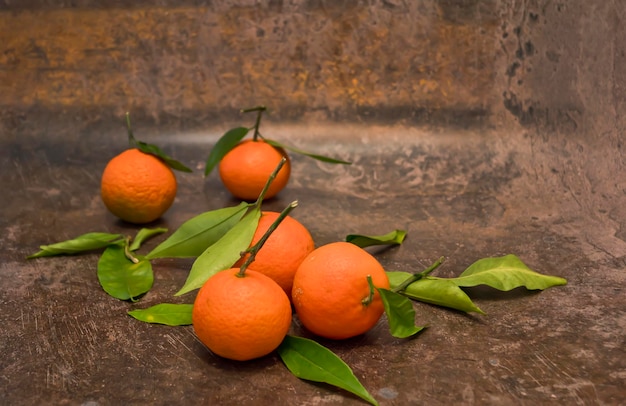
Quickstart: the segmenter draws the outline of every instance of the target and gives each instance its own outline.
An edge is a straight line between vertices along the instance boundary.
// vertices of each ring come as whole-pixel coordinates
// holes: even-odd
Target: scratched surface
[[[330,126],[319,128],[268,125],[266,131],[279,139],[289,133],[299,132],[297,146],[354,161],[352,167],[333,166],[294,156],[292,183],[280,196],[265,206],[276,211],[295,198],[301,203],[293,215],[310,229],[318,245],[343,238],[348,232],[373,233],[394,228],[407,228],[409,236],[403,247],[376,253],[386,269],[409,271],[423,269],[442,254],[449,258],[439,275],[454,276],[478,258],[514,252],[536,271],[568,277],[569,285],[537,293],[515,291],[504,295],[478,288],[469,292],[487,316],[470,316],[416,303],[417,322],[431,326],[415,340],[398,340],[389,336],[384,320],[367,335],[343,342],[323,342],[342,357],[381,404],[608,404],[620,404],[626,375],[624,274],[626,242],[619,237],[623,198],[617,200],[613,189],[588,191],[563,174],[591,171],[586,161],[570,158],[582,144],[555,154],[540,137],[513,133],[502,143],[495,134],[428,130],[398,127]],[[156,260],[154,289],[136,304],[114,300],[100,289],[96,275],[97,254],[27,261],[23,258],[41,245],[90,231],[131,232],[135,229],[117,221],[107,213],[98,197],[99,175],[109,157],[123,147],[123,140],[95,146],[96,135],[83,134],[84,138],[71,144],[48,144],[43,137],[27,145],[3,141],[0,186],[5,191],[2,208],[0,284],[2,362],[0,372],[1,404],[172,404],[203,401],[212,404],[360,404],[358,400],[340,391],[303,382],[291,376],[275,355],[247,363],[228,362],[213,356],[196,340],[190,327],[169,327],[144,324],[125,315],[128,310],[167,301],[190,302],[192,297],[173,298],[191,264],[187,261]],[[214,175],[205,180],[198,172],[179,175],[180,191],[173,208],[153,226],[175,227],[194,214],[234,203]],[[177,134],[175,144],[155,127],[144,131],[144,139],[158,143],[194,168],[200,168],[218,131],[208,128],[205,134]],[[294,334],[307,334],[295,326]],[[607,158],[616,154],[604,149]]]

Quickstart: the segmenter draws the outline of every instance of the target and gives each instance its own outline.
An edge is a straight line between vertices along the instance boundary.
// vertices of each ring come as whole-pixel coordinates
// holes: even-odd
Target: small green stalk
[[[392,291],[397,293],[404,291],[408,286],[417,281],[427,276],[436,269],[444,262],[445,258],[442,256],[429,267],[425,270],[419,273],[414,274],[392,290]]]
[[[375,289],[371,275],[367,275],[367,279],[369,287],[369,292],[368,296],[363,299],[362,300],[362,305],[366,307],[370,305],[373,301],[376,287]]]
[[[260,124],[263,112],[264,112],[268,109],[264,106],[257,106],[255,107],[241,110],[242,113],[255,112],[257,112],[257,116],[255,124],[253,128],[254,128],[253,141],[257,141],[258,137],[260,136],[259,129]]]
[[[134,148],[137,144],[137,142],[134,136],[131,125],[130,117],[130,113],[126,111],[126,120],[128,133],[128,137],[129,145]]]
[[[237,274],[238,277],[245,277],[245,271],[250,264],[255,260],[256,255],[276,228],[277,228],[284,218],[296,207],[298,203],[297,201],[293,201],[281,212],[277,218],[271,225],[258,242],[243,253],[249,253],[250,255],[240,268],[239,272]]]
[[[130,243],[131,237],[129,236],[125,238],[124,249],[124,254],[128,260],[129,260],[135,264],[139,263],[140,262],[131,252],[129,248],[130,248]]]
[[[283,166],[287,160],[284,156],[270,175],[259,196],[253,206],[260,207],[262,203],[264,197],[271,184],[276,177],[280,170]]]

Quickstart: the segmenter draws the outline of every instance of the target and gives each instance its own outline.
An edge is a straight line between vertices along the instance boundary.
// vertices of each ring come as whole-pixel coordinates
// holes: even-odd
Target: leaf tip
[[[194,287],[185,285],[178,291],[173,295],[176,297],[178,297],[186,294],[190,292],[195,289]]]

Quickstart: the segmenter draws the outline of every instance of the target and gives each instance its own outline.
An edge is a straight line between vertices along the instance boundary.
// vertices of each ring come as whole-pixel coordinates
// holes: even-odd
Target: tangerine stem
[[[131,237],[129,235],[125,240],[124,249],[124,253],[125,257],[135,264],[139,263],[139,260],[131,253],[129,248],[130,246],[130,241]]]
[[[414,274],[399,285],[395,287],[392,291],[397,293],[405,290],[408,286],[417,281],[427,276],[441,265],[445,261],[445,257],[442,256],[429,267],[423,271],[419,273]]]
[[[261,105],[250,108],[242,109],[241,112],[244,113],[259,111],[264,111],[267,109],[266,106]]]
[[[371,275],[367,275],[367,280],[369,287],[369,292],[368,296],[363,299],[362,300],[362,304],[367,307],[369,305],[373,302],[376,287],[375,289]]]
[[[267,191],[280,170],[285,163],[287,159],[283,156],[281,160],[278,164],[276,168],[274,170],[270,175],[256,202],[255,201],[254,206],[260,206]]]
[[[257,116],[255,124],[253,128],[254,128],[253,141],[257,141],[258,138],[260,134],[259,133],[259,128],[263,112],[264,112],[268,109],[264,106],[257,106],[255,107],[241,110],[243,114],[244,113],[252,112],[256,111],[257,112]]]
[[[290,203],[279,215],[276,219],[270,226],[258,242],[247,250],[245,252],[250,254],[250,255],[240,268],[239,272],[237,274],[238,277],[243,277],[247,268],[255,259],[256,255],[276,228],[277,228],[282,221],[298,204],[297,200]]]
[[[131,125],[130,118],[130,113],[126,112],[125,116],[126,116],[127,129],[128,133],[128,137],[129,145],[133,147],[136,146],[137,142],[134,136]]]

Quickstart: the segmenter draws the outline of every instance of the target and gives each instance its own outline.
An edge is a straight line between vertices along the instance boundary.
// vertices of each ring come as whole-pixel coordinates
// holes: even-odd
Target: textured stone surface
[[[374,233],[404,227],[410,235],[402,247],[375,252],[387,270],[419,271],[443,254],[448,258],[438,275],[453,277],[478,258],[514,253],[536,271],[567,277],[568,285],[537,293],[470,289],[470,295],[488,315],[472,317],[416,302],[417,323],[431,326],[415,340],[391,339],[384,320],[369,334],[343,342],[323,342],[343,358],[382,405],[621,404],[626,396],[626,296],[626,164],[623,137],[626,93],[624,26],[626,7],[622,2],[488,1],[230,1],[138,1],[130,8],[120,1],[0,1],[0,226],[0,403],[93,405],[206,403],[213,404],[363,404],[345,392],[296,380],[274,355],[251,363],[231,363],[213,356],[195,339],[191,328],[148,325],[126,316],[126,311],[166,301],[191,301],[190,297],[172,298],[186,277],[191,261],[158,260],[154,264],[156,278],[153,290],[136,304],[113,300],[100,289],[96,275],[97,254],[25,261],[39,246],[90,231],[136,232],[107,213],[98,195],[100,174],[108,159],[125,147],[124,110],[131,109],[138,138],[160,144],[166,151],[197,170],[192,174],[178,174],[180,190],[173,208],[157,223],[172,230],[195,213],[235,204],[215,176],[200,176],[207,153],[225,128],[253,121],[236,113],[239,108],[263,102],[272,108],[262,133],[308,150],[352,160],[353,166],[333,166],[293,156],[293,177],[287,189],[265,207],[277,211],[296,198],[301,204],[292,214],[310,229],[318,245],[341,239],[348,233]],[[293,333],[307,335],[296,324]]]
[[[195,6],[188,4],[153,7],[94,7],[100,2],[87,2],[80,8],[24,8],[0,13],[0,80],[0,106],[27,109],[35,107],[58,110],[110,109],[119,114],[127,109],[142,110],[154,117],[165,114],[181,117],[201,115],[213,118],[252,104],[266,103],[282,119],[298,119],[305,115],[324,118],[341,118],[347,115],[400,120],[417,116],[425,120],[425,112],[453,121],[457,115],[480,119],[487,115],[492,101],[497,19],[493,2],[374,2],[370,4],[349,1],[235,2],[217,1]]]
[[[267,125],[266,131],[279,140],[294,132],[305,134],[296,141],[303,148],[352,160],[353,166],[333,166],[294,156],[293,181],[277,199],[266,203],[266,209],[278,210],[296,198],[301,204],[292,214],[310,229],[318,245],[344,238],[347,233],[376,233],[395,228],[407,228],[409,237],[401,248],[374,252],[387,270],[420,271],[442,254],[448,258],[438,275],[455,276],[478,258],[515,253],[536,271],[567,277],[569,285],[537,293],[496,293],[487,289],[473,289],[469,292],[487,316],[470,316],[416,303],[417,323],[431,326],[414,340],[397,340],[388,335],[385,319],[367,335],[343,342],[321,341],[343,358],[381,404],[614,404],[623,400],[626,368],[624,353],[624,272],[626,243],[620,235],[624,218],[616,216],[624,199],[606,190],[579,190],[561,173],[584,170],[585,163],[554,161],[554,150],[537,148],[540,137],[511,132],[504,141],[498,134],[446,130],[445,134],[400,127],[331,126],[318,128]],[[37,250],[37,246],[91,231],[134,233],[136,229],[115,220],[106,210],[98,197],[99,173],[120,145],[95,146],[88,138],[61,145],[41,139],[30,144],[3,142],[1,188],[12,192],[3,199],[0,303],[2,307],[2,403],[103,404],[207,402],[218,404],[360,404],[359,400],[331,388],[304,383],[291,376],[276,356],[247,363],[228,362],[211,355],[195,338],[191,328],[148,325],[127,317],[126,311],[163,302],[190,302],[192,297],[172,297],[183,283],[192,261],[157,260],[154,264],[156,278],[153,290],[135,305],[107,297],[98,284],[96,273],[97,254],[26,261],[25,256]],[[199,172],[179,175],[180,191],[173,208],[156,225],[173,228],[202,211],[235,204],[214,175],[205,180]],[[165,135],[149,138],[192,167],[201,168],[211,143],[180,135],[171,144]],[[585,204],[590,193],[598,193],[597,204]],[[308,335],[296,325],[292,333]]]

